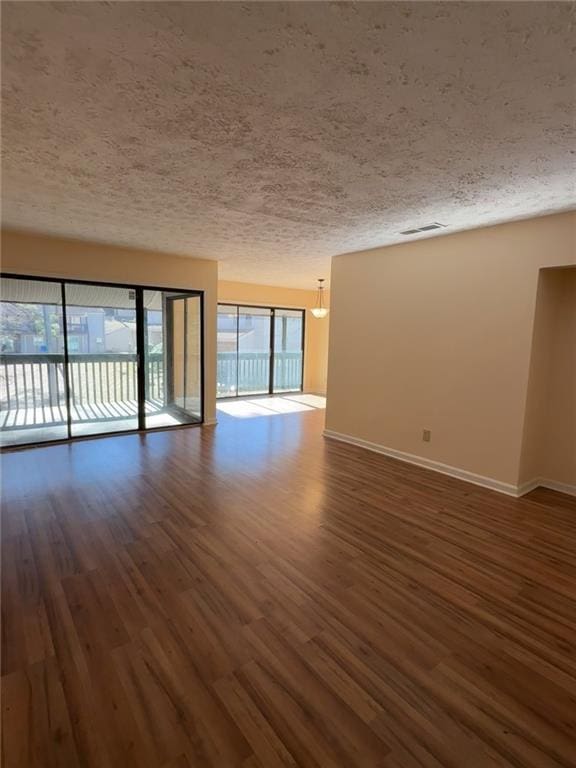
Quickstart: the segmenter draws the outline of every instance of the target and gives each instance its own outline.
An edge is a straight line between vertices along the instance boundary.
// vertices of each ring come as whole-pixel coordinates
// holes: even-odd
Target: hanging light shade
[[[324,279],[318,279],[318,287],[315,307],[311,309],[313,316],[319,319],[325,318],[328,314],[329,310],[324,305],[324,299],[323,295],[324,289],[323,282],[324,284]]]

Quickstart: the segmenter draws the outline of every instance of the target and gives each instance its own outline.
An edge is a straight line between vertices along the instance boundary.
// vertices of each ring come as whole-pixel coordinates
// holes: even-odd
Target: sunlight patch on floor
[[[323,396],[311,394],[291,394],[285,396],[285,398],[297,402],[319,409],[326,409],[326,398]]]
[[[308,411],[312,411],[319,408],[325,408],[325,398],[314,395],[291,395],[287,396],[278,396],[262,397],[247,399],[225,400],[217,403],[217,410],[230,416],[238,418],[251,418],[259,416],[270,416]]]

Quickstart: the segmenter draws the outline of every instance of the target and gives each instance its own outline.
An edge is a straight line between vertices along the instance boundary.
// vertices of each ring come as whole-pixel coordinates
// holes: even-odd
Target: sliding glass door
[[[302,389],[303,367],[304,325],[303,312],[299,310],[278,309],[274,310],[274,364],[273,393],[281,393]]]
[[[239,319],[238,306],[218,305],[217,316],[217,398],[232,397],[238,395],[238,327]]]
[[[269,392],[270,386],[271,333],[271,321],[272,313],[270,309],[255,307],[251,308],[238,307],[238,395],[247,395],[265,394]]]
[[[138,359],[136,343],[136,293],[135,289],[96,285],[65,283],[66,338],[70,395],[71,436],[76,436],[138,429],[138,394],[137,377]]]
[[[0,445],[13,445],[66,438],[68,434],[68,413],[65,381],[64,328],[62,286],[57,282],[2,278],[0,297]]]
[[[26,444],[74,437],[197,423],[203,420],[203,314],[201,293],[114,285],[1,276],[0,284],[0,446]]]
[[[202,418],[201,338],[201,296],[170,292],[145,290],[143,298],[144,310],[145,406],[145,424],[147,428],[200,422]]]
[[[218,345],[217,394],[218,398],[302,391],[305,324],[305,311],[298,309],[288,309],[220,304],[218,308],[217,340]]]

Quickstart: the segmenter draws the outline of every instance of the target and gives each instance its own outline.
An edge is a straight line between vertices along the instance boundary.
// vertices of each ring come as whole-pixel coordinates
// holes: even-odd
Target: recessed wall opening
[[[534,317],[531,353],[519,480],[521,484],[552,483],[559,489],[573,486],[576,472],[576,267],[540,269]]]

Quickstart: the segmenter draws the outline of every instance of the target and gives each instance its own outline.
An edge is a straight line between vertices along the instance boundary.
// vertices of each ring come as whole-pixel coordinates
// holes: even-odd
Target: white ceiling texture
[[[333,255],[407,240],[399,232],[435,221],[448,225],[443,233],[572,208],[576,204],[574,39],[571,3],[539,2],[528,3],[158,2],[3,2],[3,210],[5,226],[219,260],[223,279],[312,288],[316,277],[327,276]]]

